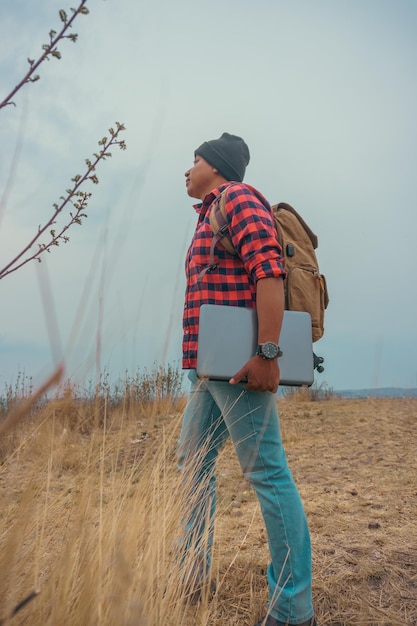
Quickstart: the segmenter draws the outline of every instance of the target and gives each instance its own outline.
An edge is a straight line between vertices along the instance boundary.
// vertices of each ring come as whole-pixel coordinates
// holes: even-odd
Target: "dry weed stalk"
[[[0,626],[4,626],[8,622],[16,615],[32,600],[39,594],[40,591],[34,590],[19,602],[12,610],[10,614],[6,617],[0,620]]]
[[[64,372],[64,365],[60,364],[46,381],[33,393],[28,397],[21,401],[16,407],[0,425],[0,437],[2,436],[11,429],[23,418],[30,413],[32,408],[39,402],[50,389],[56,386],[61,382]]]
[[[71,431],[66,430],[65,414],[55,412],[52,400],[40,414],[43,428],[31,434],[30,446],[20,445],[19,462],[26,467],[19,505],[13,505],[13,515],[7,517],[0,560],[0,568],[7,576],[0,591],[3,607],[14,605],[33,575],[42,600],[25,609],[24,616],[30,615],[31,624],[53,625],[60,624],[140,624],[154,626],[173,618],[177,624],[183,623],[188,610],[185,588],[178,581],[188,569],[187,563],[181,565],[175,556],[182,519],[188,506],[194,506],[199,497],[194,485],[185,502],[186,485],[175,469],[175,452],[178,424],[172,429],[172,419],[153,425],[155,435],[161,431],[161,437],[137,438],[136,416],[118,413],[121,422],[108,430],[107,406],[101,406],[104,413],[101,426],[90,432],[88,439],[75,428]],[[85,438],[84,452],[74,452],[74,445],[81,438]],[[12,567],[5,565],[7,553]]]
[[[181,572],[176,556],[181,520],[200,495],[176,471],[175,453],[181,415],[160,415],[156,423],[125,404],[86,405],[82,410],[68,400],[65,405],[52,402],[42,410],[40,429],[25,434],[19,453],[0,467],[0,602],[5,616],[34,587],[42,593],[13,617],[13,625],[30,623],[34,626],[85,625],[156,626],[166,623],[184,626],[250,626],[260,617],[266,597],[263,567],[268,560],[267,545],[254,495],[245,483],[231,446],[227,444],[219,460],[219,501],[213,568],[219,591],[209,603],[207,592],[199,606],[188,605],[180,577],[193,575],[189,562]],[[411,626],[417,623],[415,593],[417,554],[413,541],[415,518],[415,453],[411,435],[415,429],[416,401],[326,401],[310,404],[307,416],[304,402],[293,403],[285,399],[280,406],[283,432],[290,464],[300,485],[312,531],[315,580],[314,593],[320,626],[392,626],[400,623]],[[86,412],[100,411],[103,418],[86,432],[66,418],[69,410],[86,420]],[[239,509],[230,506],[239,499]]]

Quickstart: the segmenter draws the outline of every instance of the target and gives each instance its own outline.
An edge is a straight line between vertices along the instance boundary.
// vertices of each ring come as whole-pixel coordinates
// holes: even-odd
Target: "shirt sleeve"
[[[246,271],[256,283],[260,278],[285,276],[281,250],[278,240],[271,208],[269,204],[263,197],[259,196],[247,186],[242,184],[235,184],[226,190],[226,211],[229,230],[233,244],[244,265]]]

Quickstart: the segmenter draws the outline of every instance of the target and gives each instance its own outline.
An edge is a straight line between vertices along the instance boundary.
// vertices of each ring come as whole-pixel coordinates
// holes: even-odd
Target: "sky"
[[[52,59],[39,68],[40,81],[26,85],[14,98],[15,105],[0,109],[0,269],[13,259],[51,215],[52,207],[71,185],[71,177],[84,171],[86,159],[99,149],[97,143],[117,121],[125,124],[126,151],[116,150],[98,169],[99,186],[87,185],[92,194],[83,225],[71,228],[69,242],[46,255],[42,263],[32,262],[0,280],[0,392],[25,377],[41,383],[64,358],[66,379],[85,385],[105,371],[113,379],[164,363],[180,364],[184,287],[184,259],[195,225],[193,202],[186,194],[184,172],[191,166],[195,147],[226,132],[243,136],[252,154],[244,181],[259,189],[272,204],[283,200],[295,206],[319,237],[318,260],[329,287],[330,303],[326,312],[324,337],[314,345],[315,352],[325,358],[325,372],[316,375],[316,383],[336,390],[394,386],[417,387],[417,291],[414,276],[417,266],[417,80],[417,3],[413,0],[161,0],[88,0],[89,16],[78,16],[73,28],[79,41],[59,43],[62,60]],[[60,29],[59,9],[71,10],[64,0],[14,0],[1,6],[0,101],[10,92],[28,70],[27,58],[38,58],[51,30]]]

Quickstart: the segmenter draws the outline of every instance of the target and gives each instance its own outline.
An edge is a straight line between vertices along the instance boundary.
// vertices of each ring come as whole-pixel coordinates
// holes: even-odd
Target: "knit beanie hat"
[[[200,147],[195,150],[195,155],[199,155],[204,159],[213,167],[227,180],[231,180],[241,182],[244,178],[246,166],[249,164],[250,156],[248,146],[241,137],[224,132],[219,139],[204,142]]]

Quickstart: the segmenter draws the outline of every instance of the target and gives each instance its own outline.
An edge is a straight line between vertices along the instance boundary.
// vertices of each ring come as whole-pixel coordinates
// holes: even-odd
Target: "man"
[[[198,215],[196,229],[186,257],[186,288],[183,324],[183,368],[190,370],[191,387],[189,401],[185,411],[178,449],[179,467],[190,480],[189,493],[195,497],[184,522],[183,553],[192,556],[195,577],[194,588],[202,587],[209,581],[216,498],[215,464],[220,449],[230,435],[244,475],[250,480],[259,500],[266,527],[271,557],[267,572],[270,599],[267,615],[255,626],[315,625],[311,593],[311,552],[309,531],[300,497],[287,464],[281,438],[275,394],[279,386],[278,344],[284,309],[283,269],[281,252],[277,239],[270,205],[258,191],[242,182],[250,157],[247,145],[240,137],[223,132],[219,139],[204,142],[195,152],[194,166],[185,173],[187,194],[202,201],[196,208]],[[199,311],[202,303],[219,304],[256,308],[258,320],[258,351],[228,382],[198,380],[195,373],[198,341]],[[215,249],[216,263],[210,262],[210,251],[213,235],[209,220],[212,203],[225,188],[228,229],[238,255],[232,255],[218,242]]]

